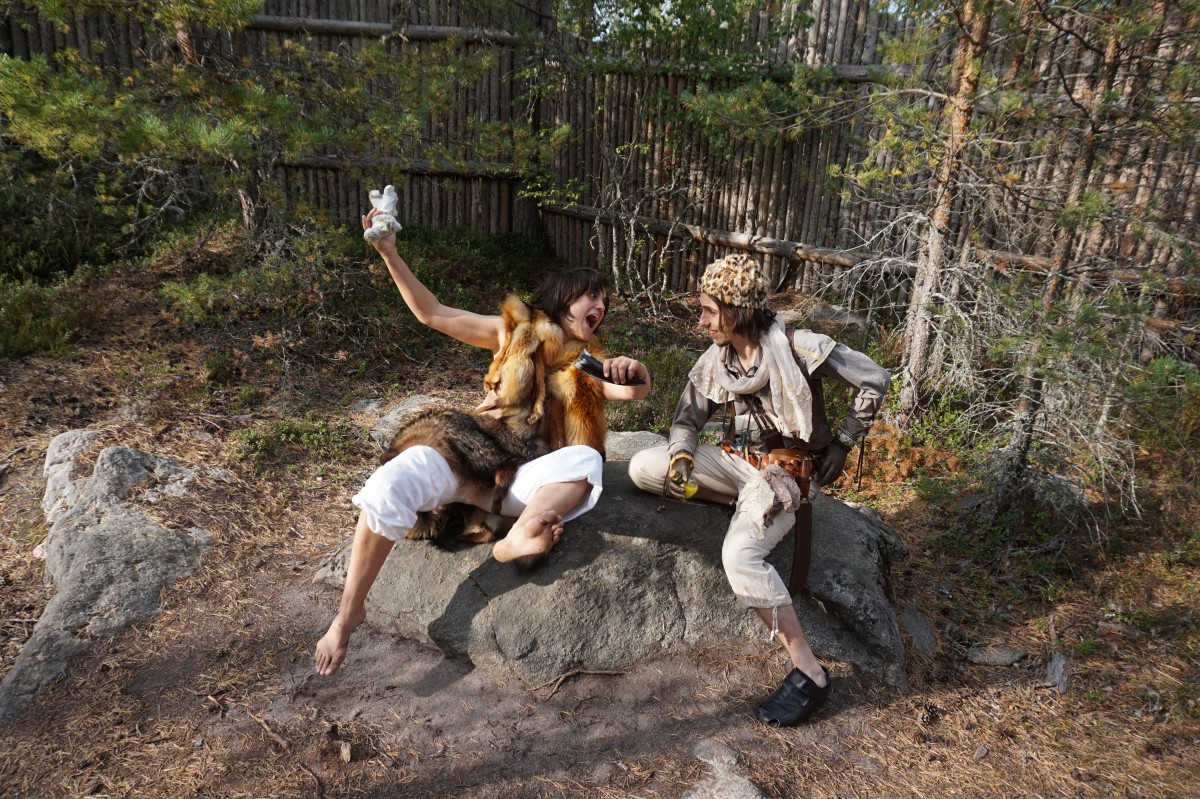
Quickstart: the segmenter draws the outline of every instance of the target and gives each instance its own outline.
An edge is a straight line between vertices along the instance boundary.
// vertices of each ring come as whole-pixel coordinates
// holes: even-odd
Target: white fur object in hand
[[[380,212],[372,219],[372,226],[364,231],[364,239],[373,243],[388,234],[400,231],[402,227],[396,218],[398,207],[398,199],[394,185],[387,185],[382,192],[373,188],[369,193],[371,205]]]

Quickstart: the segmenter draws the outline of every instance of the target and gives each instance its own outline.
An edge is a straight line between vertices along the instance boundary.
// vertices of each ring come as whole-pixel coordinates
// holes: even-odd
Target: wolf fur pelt
[[[478,543],[494,540],[512,524],[499,516],[500,507],[518,468],[528,460],[566,445],[585,444],[604,454],[606,431],[602,385],[573,367],[584,346],[583,342],[564,342],[561,327],[540,310],[532,309],[513,294],[502,304],[501,313],[509,334],[494,358],[484,381],[488,396],[473,414],[442,405],[423,406],[402,420],[399,430],[380,461],[385,462],[412,445],[424,444],[441,453],[463,485],[470,505],[454,503],[420,515],[407,539],[435,539],[461,526],[459,538]],[[595,356],[605,357],[595,337],[586,346]]]

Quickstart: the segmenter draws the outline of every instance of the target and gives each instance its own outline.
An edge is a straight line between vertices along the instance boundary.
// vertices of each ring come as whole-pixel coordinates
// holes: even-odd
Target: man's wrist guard
[[[833,443],[836,443],[848,453],[853,450],[857,443],[856,439],[848,432],[843,428],[838,428],[833,435]]]
[[[691,453],[685,451],[681,451],[671,458],[668,465],[668,475],[674,471],[675,464],[680,460],[687,460],[694,468],[695,460]]]

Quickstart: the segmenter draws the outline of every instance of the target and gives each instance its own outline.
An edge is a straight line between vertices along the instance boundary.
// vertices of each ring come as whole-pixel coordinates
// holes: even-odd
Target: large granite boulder
[[[47,487],[43,505],[52,529],[39,549],[46,559],[46,577],[57,589],[0,687],[0,724],[15,719],[39,688],[61,674],[72,659],[91,646],[96,639],[112,636],[129,625],[158,613],[162,588],[192,571],[212,536],[202,530],[175,530],[164,528],[137,508],[139,504],[152,504],[167,496],[188,490],[194,474],[174,461],[118,446],[101,450],[89,479],[74,478],[74,463],[97,437],[77,430],[57,436],[48,448],[45,470]],[[136,489],[149,481],[150,485],[133,498]]]
[[[435,645],[449,655],[469,658],[477,666],[513,670],[526,681],[542,681],[575,668],[620,669],[658,651],[686,645],[766,635],[761,621],[735,601],[722,570],[720,550],[731,512],[716,506],[668,500],[639,491],[627,476],[627,462],[610,460],[605,467],[605,493],[595,509],[567,525],[564,538],[544,563],[528,573],[490,559],[490,546],[437,545],[422,541],[401,541],[396,544],[367,600],[368,624]],[[820,655],[853,663],[889,686],[908,688],[904,652],[888,585],[890,562],[906,553],[892,530],[874,514],[861,512],[824,496],[814,506],[813,563],[808,586],[794,602],[809,640]],[[318,579],[340,586],[344,581],[349,542],[319,570]],[[787,536],[770,559],[784,577],[790,573],[792,537]],[[609,450],[628,457],[626,445],[610,439]]]

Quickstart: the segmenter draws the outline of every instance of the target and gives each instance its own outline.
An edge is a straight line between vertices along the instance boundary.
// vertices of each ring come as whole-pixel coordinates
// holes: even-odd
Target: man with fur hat
[[[736,507],[722,548],[723,565],[735,596],[742,605],[753,609],[783,644],[794,666],[779,689],[757,709],[758,719],[770,725],[789,726],[803,722],[824,704],[830,691],[830,676],[812,652],[792,603],[792,592],[766,558],[797,521],[797,550],[792,589],[797,591],[806,575],[810,527],[800,530],[805,517],[811,522],[810,497],[841,475],[849,452],[870,427],[889,385],[889,374],[869,358],[825,336],[806,330],[788,331],[767,307],[769,286],[759,263],[747,255],[735,254],[708,265],[701,280],[699,324],[714,342],[692,368],[674,417],[667,445],[638,452],[630,461],[630,476],[641,489],[683,499],[693,497]],[[857,389],[847,419],[835,432],[827,422],[821,380],[837,379]],[[721,446],[698,443],[699,432],[718,410],[725,410],[725,434]]]
[[[395,226],[374,224],[382,211],[378,206],[361,220],[367,238],[379,252],[409,309],[420,322],[462,342],[492,350],[494,358],[485,380],[485,401],[472,412],[445,407],[421,408],[404,421],[379,467],[352,501],[361,509],[347,565],[345,586],[337,614],[315,648],[315,670],[324,677],[336,673],[345,658],[350,636],[365,618],[365,599],[394,543],[401,538],[432,538],[430,518],[449,506],[465,505],[515,519],[508,534],[496,543],[491,554],[500,562],[526,561],[544,556],[559,540],[565,523],[593,507],[601,492],[605,432],[604,401],[641,399],[650,392],[650,376],[644,364],[627,356],[602,360],[603,381],[586,375],[574,364],[585,351],[603,358],[595,333],[606,315],[607,299],[603,278],[596,270],[579,269],[548,278],[530,305],[511,295],[497,315],[483,315],[443,305],[415,276],[395,249]],[[482,527],[472,531],[473,541],[491,540],[491,530]]]

